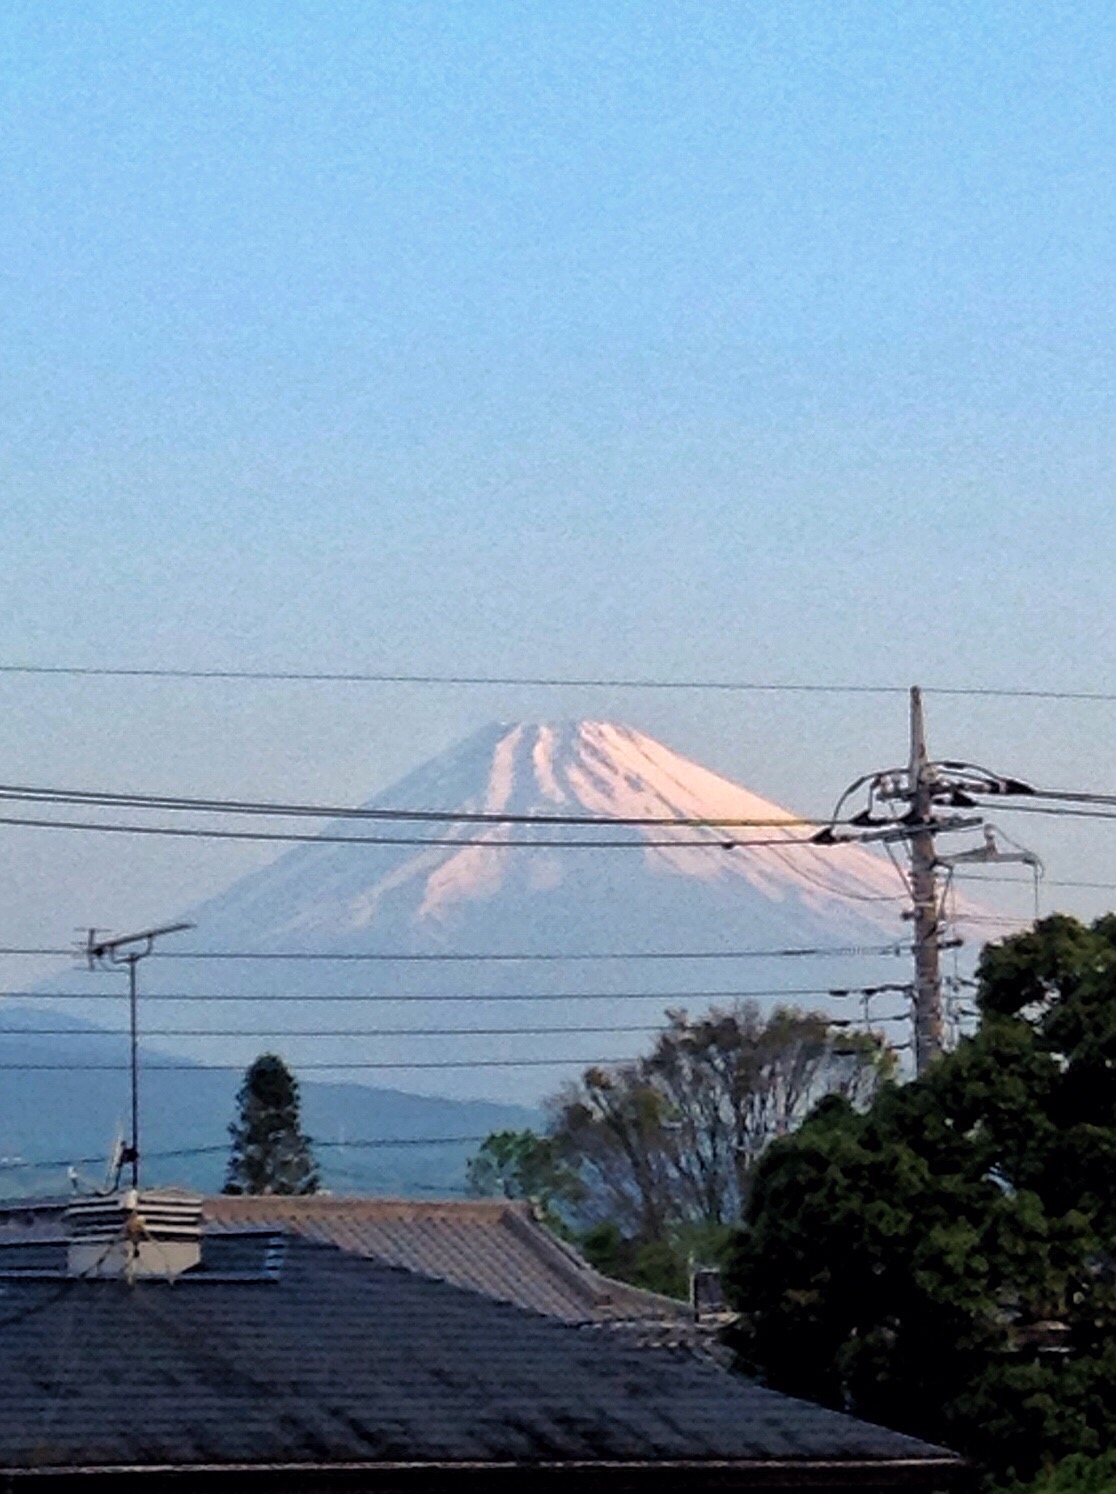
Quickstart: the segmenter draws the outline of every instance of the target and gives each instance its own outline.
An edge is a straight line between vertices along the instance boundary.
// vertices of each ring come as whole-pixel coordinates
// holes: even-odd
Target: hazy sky
[[[1116,10],[1099,3],[621,3],[77,3],[7,0],[0,13],[0,662],[559,673],[1116,689],[1112,569]],[[357,799],[490,717],[621,716],[796,808],[823,811],[854,774],[904,756],[903,699],[647,696],[631,693],[78,683],[0,679],[0,779],[69,785]],[[128,844],[7,830],[0,841],[0,937],[59,939],[86,922],[117,926],[180,909],[260,858],[245,850]],[[1062,785],[1112,789],[1113,706],[935,703],[936,746]],[[1116,878],[1112,829],[1015,823],[1060,877]],[[1057,899],[1087,912],[1108,904],[1102,891]]]

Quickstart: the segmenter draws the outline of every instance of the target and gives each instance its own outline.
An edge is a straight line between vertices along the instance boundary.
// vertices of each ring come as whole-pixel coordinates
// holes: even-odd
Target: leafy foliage
[[[483,1196],[495,1195],[533,1202],[551,1227],[561,1234],[566,1230],[564,1211],[579,1201],[583,1191],[575,1170],[562,1159],[555,1139],[528,1130],[506,1130],[489,1135],[467,1165],[467,1179],[470,1192]]]
[[[884,1087],[864,1114],[837,1097],[825,1100],[798,1132],[774,1145],[760,1165],[733,1256],[728,1282],[744,1315],[735,1343],[742,1362],[780,1388],[852,1409],[872,1419],[952,1444],[1005,1472],[1029,1478],[1050,1458],[1100,1452],[1116,1435],[1116,1270],[1116,918],[1087,927],[1059,916],[984,952],[979,969],[980,1030],[913,1084]]]
[[[312,1194],[319,1189],[319,1176],[309,1141],[300,1128],[298,1083],[281,1058],[272,1054],[263,1054],[250,1065],[237,1096],[238,1119],[229,1126],[232,1147],[224,1189],[225,1194]]]
[[[1116,1487],[1116,1453],[1110,1453],[1097,1458],[1074,1455],[1043,1472],[1035,1481],[1024,1486],[1016,1482],[1002,1489],[1002,1494],[1111,1494]]]
[[[650,1055],[625,1066],[592,1068],[557,1097],[552,1134],[562,1154],[576,1163],[586,1192],[580,1209],[587,1222],[613,1221],[626,1236],[644,1242],[661,1240],[680,1227],[696,1224],[720,1226],[738,1217],[759,1157],[771,1140],[792,1130],[822,1095],[836,1092],[860,1104],[874,1092],[888,1059],[876,1039],[837,1032],[824,1016],[779,1008],[765,1018],[753,1002],[695,1019],[674,1011]]]
[[[889,1070],[889,1058],[878,1040],[834,1030],[825,1017],[781,1008],[766,1017],[751,1003],[695,1019],[674,1011],[650,1054],[626,1065],[592,1068],[553,1100],[550,1136],[511,1131],[490,1136],[468,1166],[473,1190],[536,1199],[553,1225],[579,1237],[590,1260],[608,1274],[675,1295],[686,1295],[690,1256],[709,1263],[717,1261],[765,1145],[796,1126],[821,1094],[838,1093],[863,1106]]]
[[[689,1293],[690,1261],[695,1260],[708,1265],[719,1265],[731,1237],[729,1226],[694,1226],[677,1229],[668,1239],[645,1242],[624,1237],[614,1223],[605,1220],[586,1231],[579,1240],[581,1251],[589,1262],[605,1275],[675,1298],[686,1299]]]

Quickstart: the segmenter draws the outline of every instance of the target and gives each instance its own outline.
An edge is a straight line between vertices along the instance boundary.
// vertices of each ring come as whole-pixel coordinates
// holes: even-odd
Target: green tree
[[[555,1140],[526,1129],[521,1131],[508,1130],[490,1134],[467,1164],[467,1180],[470,1193],[480,1196],[502,1196],[507,1199],[529,1201],[538,1207],[547,1223],[559,1233],[568,1232],[565,1220],[568,1209],[580,1199],[583,1189],[575,1171],[561,1157]]]
[[[794,1129],[822,1096],[837,1092],[858,1106],[867,1102],[889,1070],[890,1058],[879,1039],[835,1029],[824,1016],[781,1007],[764,1016],[755,1003],[744,1003],[694,1019],[682,1010],[671,1013],[650,1054],[631,1063],[587,1070],[578,1084],[568,1086],[555,1100],[552,1134],[562,1155],[576,1166],[586,1191],[580,1209],[587,1226],[609,1220],[628,1238],[647,1243],[665,1240],[684,1227],[720,1227],[738,1218],[759,1158],[771,1140]]]
[[[1116,917],[1087,927],[1058,916],[983,953],[978,972],[979,1031],[914,1083],[886,1086],[862,1114],[837,1097],[824,1101],[796,1134],[774,1144],[761,1163],[732,1255],[728,1284],[743,1315],[735,1340],[741,1362],[779,1388],[853,1409],[870,1418],[954,1445],[1004,1474],[1033,1477],[1042,1466],[1074,1453],[1097,1455],[1116,1438],[1116,1268]]]
[[[686,1293],[690,1259],[716,1264],[766,1144],[797,1125],[820,1096],[836,1092],[862,1107],[890,1071],[891,1059],[881,1040],[836,1029],[825,1016],[781,1008],[764,1016],[755,1004],[743,1004],[692,1019],[683,1011],[672,1012],[650,1053],[628,1064],[592,1068],[553,1099],[550,1135],[510,1131],[490,1136],[468,1166],[473,1190],[540,1200],[550,1223],[579,1239],[588,1258],[605,1273],[678,1296]]]
[[[689,1295],[691,1262],[712,1266],[719,1265],[731,1238],[728,1226],[689,1226],[673,1231],[668,1239],[645,1242],[623,1236],[615,1223],[605,1220],[583,1233],[578,1242],[585,1258],[603,1274],[655,1292],[685,1300]]]
[[[1111,1494],[1116,1488],[1116,1454],[1110,1453],[1095,1459],[1074,1455],[1049,1468],[1033,1482],[1024,1486],[1014,1481],[1008,1486],[1001,1486],[997,1494]]]
[[[263,1054],[249,1067],[237,1096],[238,1117],[228,1128],[233,1142],[224,1187],[225,1194],[268,1194],[301,1195],[316,1193],[320,1179],[310,1143],[300,1128],[299,1085],[283,1060],[275,1054]]]

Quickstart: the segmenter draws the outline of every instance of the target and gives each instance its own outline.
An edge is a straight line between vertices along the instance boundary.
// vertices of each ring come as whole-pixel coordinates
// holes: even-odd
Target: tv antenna
[[[150,955],[158,938],[195,927],[191,922],[180,922],[119,936],[99,937],[95,928],[89,929],[85,950],[90,970],[127,967],[129,983],[130,1039],[131,1130],[129,1142],[116,1149],[116,1183],[123,1167],[130,1164],[132,1189],[137,1189],[139,1181],[138,1034],[137,1007],[137,967],[140,961]]]

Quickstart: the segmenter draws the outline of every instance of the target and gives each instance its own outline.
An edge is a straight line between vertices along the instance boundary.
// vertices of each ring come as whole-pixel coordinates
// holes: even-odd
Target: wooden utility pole
[[[915,969],[915,1061],[917,1074],[922,1075],[944,1048],[944,1028],[940,960],[940,920],[936,852],[932,818],[933,778],[927,752],[921,690],[914,686],[910,693],[910,756],[907,790],[910,807],[910,843]]]

